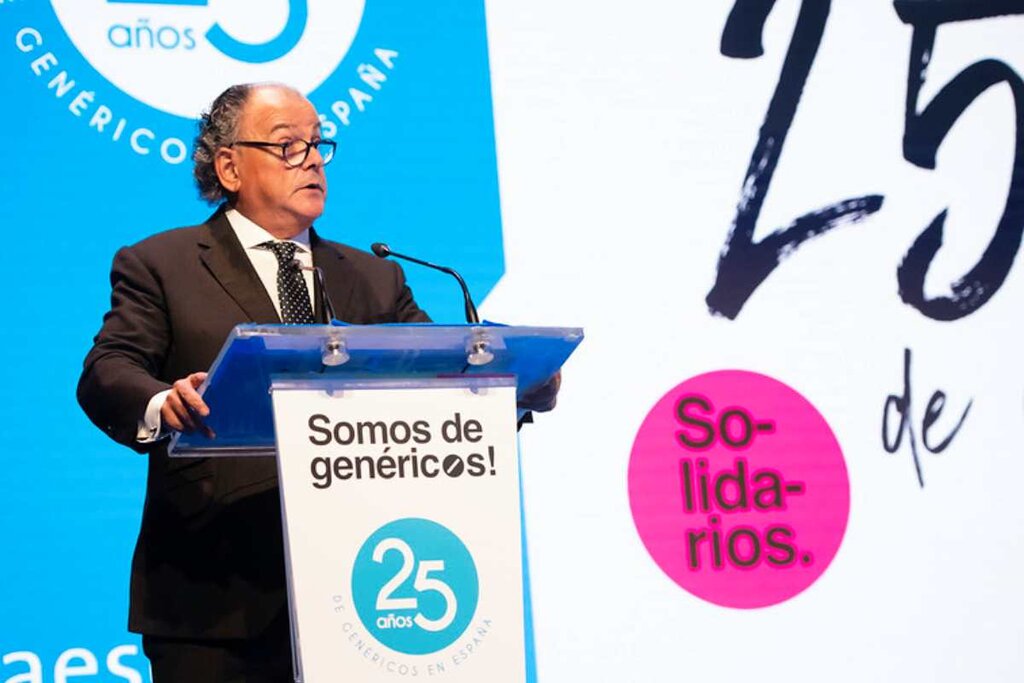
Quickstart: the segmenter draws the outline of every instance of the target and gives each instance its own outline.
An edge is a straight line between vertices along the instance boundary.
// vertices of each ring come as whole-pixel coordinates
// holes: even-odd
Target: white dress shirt
[[[234,209],[229,209],[225,215],[271,300],[280,318],[281,310],[277,284],[278,262],[273,252],[257,245],[270,241],[279,241],[267,231]],[[138,423],[137,440],[140,444],[154,441],[161,437],[161,418],[160,411],[170,391],[166,390],[155,394],[149,401],[143,419]],[[296,245],[295,258],[305,266],[312,267],[313,262],[308,228],[290,240]],[[313,273],[309,270],[303,270],[312,309],[316,310],[313,298],[314,286]]]
[[[281,312],[277,283],[278,261],[273,252],[257,245],[270,241],[278,241],[270,233],[232,208],[224,214],[228,220],[265,288],[279,316]],[[291,240],[296,245],[295,258],[307,267],[312,267],[313,263],[308,228]],[[314,283],[312,270],[302,270],[303,275],[306,281],[307,291],[310,296],[311,307],[315,310],[313,299]]]

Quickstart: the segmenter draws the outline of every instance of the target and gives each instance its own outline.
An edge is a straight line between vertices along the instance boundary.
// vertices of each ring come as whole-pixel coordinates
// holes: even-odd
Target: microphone
[[[375,255],[381,258],[386,258],[390,256],[408,261],[446,273],[454,277],[458,282],[464,297],[466,322],[472,324],[479,324],[480,320],[475,306],[472,300],[467,286],[464,280],[454,269],[438,265],[413,257],[392,251],[386,243],[376,242],[371,245],[371,249]]]
[[[316,266],[306,266],[298,259],[294,259],[291,264],[299,270],[312,271],[318,285],[320,303],[326,318],[326,324],[330,325],[335,318],[335,311],[325,284],[322,269]]]

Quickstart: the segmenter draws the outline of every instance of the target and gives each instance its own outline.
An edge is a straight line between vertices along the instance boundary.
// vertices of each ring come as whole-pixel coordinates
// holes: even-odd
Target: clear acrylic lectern
[[[197,433],[175,435],[168,450],[172,456],[273,456],[277,458],[296,681],[391,680],[379,667],[363,670],[367,658],[338,645],[352,640],[354,627],[367,631],[389,659],[387,666],[414,671],[424,661],[439,662],[444,652],[463,652],[458,640],[490,633],[487,654],[476,655],[466,679],[518,683],[530,680],[533,647],[515,424],[524,411],[512,401],[555,374],[583,338],[582,329],[472,325],[401,324],[369,325],[236,325],[199,390],[212,411],[206,421],[216,438]],[[404,456],[384,455],[375,440],[375,457],[334,444],[329,447],[300,431],[308,424],[303,415],[335,411],[369,420],[358,425],[413,424],[403,417],[412,409],[421,438]],[[471,419],[488,440],[479,446],[429,439],[450,412]],[[411,563],[416,554],[419,569],[414,582],[400,570],[386,583],[377,573],[398,556]],[[361,480],[359,465],[368,462],[379,468]],[[336,486],[309,477],[334,473]],[[343,622],[332,617],[336,611],[360,616]],[[413,469],[406,480],[401,467],[408,461]],[[408,627],[400,633],[390,629],[391,622]],[[355,477],[347,468],[356,462]]]
[[[172,456],[208,456],[275,455],[276,449],[270,388],[272,379],[411,379],[442,378],[465,375],[515,376],[519,395],[553,375],[583,339],[582,328],[567,328],[483,325],[392,324],[360,326],[352,325],[269,325],[243,324],[235,327],[216,359],[200,392],[212,411],[207,423],[217,437],[212,440],[199,433],[179,434],[173,438],[168,452]]]

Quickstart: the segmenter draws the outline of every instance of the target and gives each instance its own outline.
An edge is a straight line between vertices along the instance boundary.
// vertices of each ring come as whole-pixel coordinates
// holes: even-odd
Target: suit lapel
[[[206,230],[200,233],[199,243],[201,247],[200,258],[213,276],[249,317],[250,321],[260,323],[281,322],[277,312],[261,281],[222,210],[219,210],[205,225]]]
[[[312,228],[310,234],[310,242],[313,255],[313,263],[322,270],[330,299],[335,309],[335,313],[338,318],[344,320],[351,317],[351,301],[355,287],[355,280],[351,265],[347,261],[342,252],[320,238]],[[316,296],[316,318],[319,322],[322,318],[322,309],[319,296]]]

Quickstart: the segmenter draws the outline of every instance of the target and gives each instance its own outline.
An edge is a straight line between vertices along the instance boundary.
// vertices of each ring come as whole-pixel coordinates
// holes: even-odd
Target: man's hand
[[[161,409],[161,418],[166,427],[181,432],[201,431],[209,438],[215,438],[214,432],[202,422],[211,412],[196,390],[207,377],[207,372],[197,372],[190,375],[173,383],[172,387]]]
[[[536,386],[525,392],[517,404],[518,408],[539,412],[549,411],[555,407],[561,380],[561,374],[559,370],[543,383]]]

